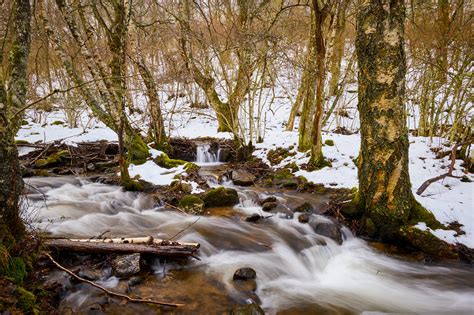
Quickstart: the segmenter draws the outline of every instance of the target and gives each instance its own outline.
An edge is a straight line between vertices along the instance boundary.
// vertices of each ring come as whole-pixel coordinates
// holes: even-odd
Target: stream
[[[264,214],[254,196],[274,195],[287,207],[307,201],[318,207],[327,201],[328,197],[251,187],[232,187],[238,190],[241,202],[237,206],[212,209],[206,216],[197,217],[159,206],[148,195],[123,191],[120,187],[91,182],[84,179],[71,177],[35,177],[27,180],[30,190],[27,196],[29,218],[33,225],[56,236],[86,238],[108,231],[107,236],[133,237],[146,235],[166,239],[181,231],[176,240],[200,243],[199,260],[190,259],[186,264],[156,260],[153,266],[153,273],[130,290],[126,281],[111,276],[110,271],[104,270],[100,283],[118,292],[135,294],[141,297],[186,304],[178,309],[167,309],[174,314],[216,314],[228,312],[237,306],[256,301],[269,314],[376,314],[381,313],[470,314],[474,313],[474,271],[466,267],[429,266],[388,256],[371,247],[364,241],[353,236],[347,228],[342,228],[343,241],[340,245],[330,238],[316,234],[309,224],[301,224],[297,218],[283,214],[273,215],[258,223],[246,222],[243,218],[254,213]],[[60,306],[61,313],[115,314],[153,314],[164,311],[149,305],[112,303],[103,292],[86,284],[72,283],[63,272],[54,271],[44,281],[61,281],[66,287]],[[257,272],[255,294],[237,288],[231,280],[235,270],[242,267],[251,267]],[[215,173],[226,168],[202,151],[198,157],[203,175],[208,177],[211,185],[216,185]],[[313,213],[312,220],[324,222],[329,218]]]

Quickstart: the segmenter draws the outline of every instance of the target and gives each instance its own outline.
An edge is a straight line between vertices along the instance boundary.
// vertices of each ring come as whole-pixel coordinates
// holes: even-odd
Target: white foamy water
[[[230,293],[233,294],[232,275],[237,268],[250,267],[257,271],[257,293],[266,312],[271,314],[283,309],[304,305],[310,308],[314,305],[351,311],[357,313],[371,312],[439,314],[473,314],[474,274],[473,269],[465,269],[429,266],[403,261],[383,255],[370,247],[362,240],[354,237],[347,229],[343,229],[344,242],[340,245],[326,237],[316,234],[309,225],[299,223],[296,217],[292,219],[283,219],[275,216],[257,224],[249,223],[237,218],[203,217],[180,235],[180,240],[198,242],[202,245],[199,254],[201,261],[191,261],[188,268],[201,267],[208,273],[218,277]],[[36,211],[36,223],[39,227],[59,236],[91,237],[109,230],[108,236],[127,236],[150,235],[160,238],[168,238],[195,221],[197,217],[156,207],[150,198],[136,193],[124,192],[118,187],[88,182],[71,178],[49,179],[32,178],[29,183],[37,188],[41,193],[32,189],[29,197],[30,211]],[[259,206],[251,197],[241,193],[242,202],[233,209],[246,213],[259,212]],[[314,220],[328,220],[320,216],[313,216]],[[46,201],[41,200],[43,193],[46,197]]]
[[[196,154],[196,162],[198,165],[203,164],[216,164],[220,162],[220,153],[221,149],[219,148],[216,153],[212,151],[211,148],[210,144],[199,144],[197,145]]]

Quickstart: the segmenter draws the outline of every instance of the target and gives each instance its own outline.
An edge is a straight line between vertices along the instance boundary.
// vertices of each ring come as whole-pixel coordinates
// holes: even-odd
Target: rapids
[[[260,206],[252,200],[255,194],[267,194],[264,190],[238,188],[241,199],[241,204],[226,210],[224,215],[209,215],[198,217],[171,210],[156,204],[147,195],[123,191],[120,187],[107,185],[70,177],[28,179],[28,219],[38,228],[57,236],[78,237],[92,237],[109,230],[107,236],[138,236],[149,235],[165,239],[185,229],[177,238],[182,241],[200,242],[201,246],[199,253],[200,261],[192,260],[186,265],[156,262],[154,275],[137,289],[142,296],[165,298],[170,301],[187,303],[182,313],[214,313],[231,309],[232,305],[245,304],[249,297],[236,290],[232,282],[232,275],[239,267],[250,267],[257,271],[257,295],[265,312],[271,314],[341,314],[378,313],[473,314],[474,270],[460,267],[430,266],[387,256],[369,246],[366,242],[353,236],[348,229],[343,228],[343,242],[340,246],[333,240],[315,233],[309,225],[299,223],[297,217],[273,216],[260,223],[248,223],[241,218],[255,212],[262,213]],[[61,303],[64,307],[81,313],[99,299],[100,291],[81,284],[66,293]],[[153,307],[127,304],[127,307],[111,305],[108,311],[124,314],[153,313]],[[288,195],[281,192],[272,192],[283,202],[302,200],[309,196]],[[120,289],[120,281],[109,274],[104,276],[102,284]],[[323,216],[314,214],[314,220],[328,220]],[[64,274],[57,272],[51,278],[65,278]]]

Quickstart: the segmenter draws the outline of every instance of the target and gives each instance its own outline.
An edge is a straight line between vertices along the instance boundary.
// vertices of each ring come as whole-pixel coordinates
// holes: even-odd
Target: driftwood
[[[59,264],[59,263],[55,261],[51,255],[47,253],[45,254],[55,266],[64,271],[76,279],[82,282],[87,283],[103,291],[108,294],[108,295],[125,299],[131,302],[138,303],[146,303],[160,305],[164,306],[177,307],[182,306],[185,304],[172,303],[152,300],[136,298],[133,298],[127,295],[113,292],[104,287],[97,284],[89,280],[83,278],[75,274],[75,273]]]
[[[45,240],[44,244],[47,249],[52,250],[102,254],[110,253],[123,254],[137,253],[144,254],[149,254],[162,257],[185,257],[190,256],[194,257],[199,247],[199,243],[183,243],[154,239],[151,237],[133,238],[99,239],[49,239]]]

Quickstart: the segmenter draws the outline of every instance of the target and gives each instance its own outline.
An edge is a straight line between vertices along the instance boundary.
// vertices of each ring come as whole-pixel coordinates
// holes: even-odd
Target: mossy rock
[[[4,266],[0,268],[0,275],[12,281],[17,284],[22,284],[27,274],[25,264],[22,258],[18,257],[14,257],[9,259],[8,258],[8,263]]]
[[[291,169],[292,172],[296,172],[299,171],[299,166],[295,163],[297,162],[293,162],[291,163],[287,163],[289,164],[285,165],[285,168]]]
[[[296,154],[295,152],[291,152],[287,149],[281,148],[277,148],[275,149],[269,150],[267,154],[267,158],[272,166],[280,163],[285,159],[290,156],[294,156]]]
[[[331,139],[327,139],[324,143],[325,145],[330,146],[334,146],[334,141]]]
[[[57,120],[55,121],[54,121],[50,124],[53,125],[62,125],[65,123],[63,121]]]
[[[182,160],[168,158],[170,157],[167,154],[163,153],[162,154],[154,159],[154,162],[158,165],[165,168],[169,169],[174,168],[178,166],[187,164],[189,162]]]
[[[21,125],[24,125],[22,126],[27,125],[30,123],[26,120],[24,119],[23,119],[21,121]]]
[[[191,162],[187,162],[185,165],[185,169],[187,173],[197,173],[201,167],[196,164]],[[180,161],[182,160],[177,160]]]
[[[201,197],[204,202],[206,207],[215,207],[228,206],[232,206],[239,203],[239,199],[237,191],[234,189],[222,187],[218,187],[210,190],[204,193]]]
[[[204,209],[205,203],[202,199],[197,196],[193,195],[185,195],[179,202],[179,207],[189,213],[196,214],[200,214],[202,213]]]
[[[292,174],[290,169],[286,168],[275,171],[274,180],[288,180],[293,179],[293,174]]]
[[[308,170],[311,171],[319,170],[325,167],[331,167],[332,165],[331,161],[325,158],[323,158],[317,161],[310,161],[308,164]]]
[[[246,305],[237,307],[230,312],[231,315],[264,315],[265,313],[260,307],[259,305],[253,303]]]
[[[298,188],[299,183],[298,179],[293,176],[290,169],[284,168],[286,169],[277,170],[275,173],[274,178],[274,182],[275,184],[285,188],[294,189]]]
[[[413,226],[405,226],[400,229],[398,235],[400,239],[406,242],[415,248],[430,256],[430,257],[442,259],[459,259],[458,253],[453,246],[445,242],[438,238],[429,231],[424,231],[417,228]]]
[[[56,166],[64,162],[69,158],[70,158],[70,154],[68,150],[61,150],[43,159],[39,159],[35,162],[35,166],[38,168],[48,168],[54,166]]]
[[[15,291],[18,300],[16,306],[20,309],[26,312],[30,312],[35,313],[36,305],[36,299],[35,295],[31,292],[21,287],[17,287]]]

